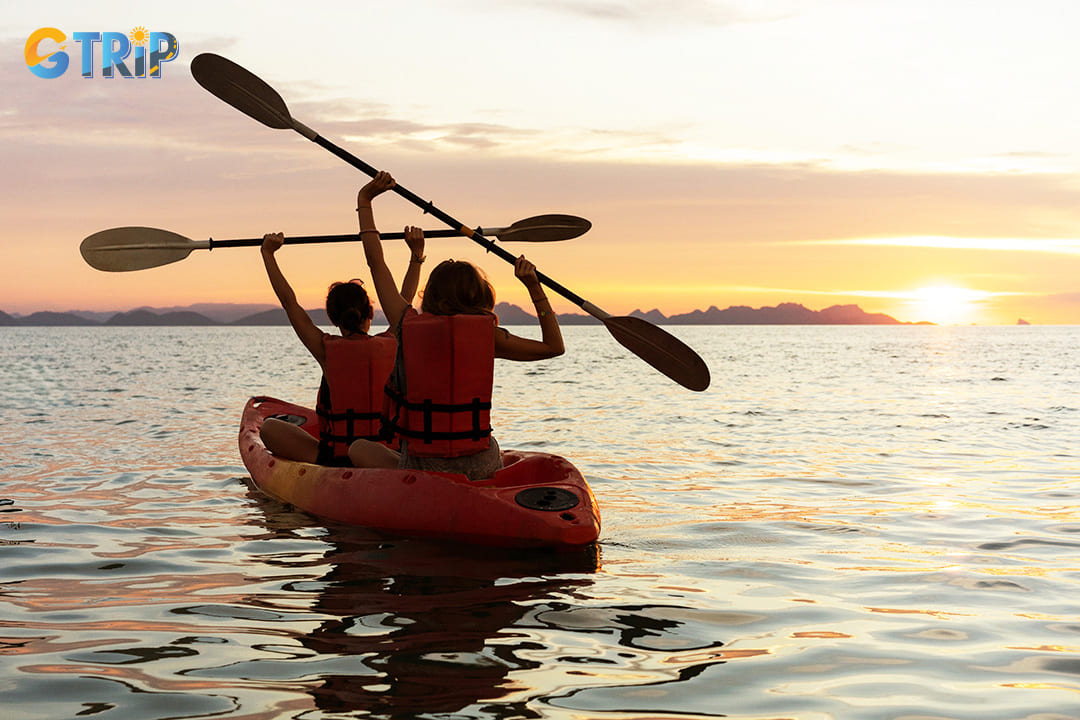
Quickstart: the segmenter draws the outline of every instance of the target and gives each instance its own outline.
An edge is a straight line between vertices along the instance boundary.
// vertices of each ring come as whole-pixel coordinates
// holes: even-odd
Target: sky
[[[294,132],[266,128],[206,92],[192,80],[188,64],[201,52],[219,53],[251,70],[279,92],[294,117],[469,225],[503,226],[543,212],[579,215],[594,223],[588,234],[567,242],[508,246],[577,294],[615,315],[656,308],[669,315],[705,308],[797,302],[813,309],[850,303],[903,320],[961,324],[1080,324],[1080,101],[1071,72],[1080,65],[1080,5],[1066,1],[870,0],[589,0],[325,2],[268,13],[269,5],[232,1],[176,4],[53,2],[45,6],[4,0],[0,23],[0,158],[0,310],[19,315],[41,310],[122,310],[213,302],[274,303],[257,248],[200,250],[172,265],[129,273],[98,272],[85,264],[77,251],[83,237],[107,228],[135,225],[166,229],[196,240],[354,232],[356,192],[366,176]],[[175,35],[180,55],[162,65],[160,78],[82,77],[76,32],[131,32],[138,28]],[[318,307],[331,280],[368,276],[359,245],[284,247],[279,261],[305,307]],[[529,306],[510,266],[464,239],[430,239],[428,256],[472,260],[485,269],[500,300]],[[35,76],[25,58],[28,37],[47,26],[64,32],[71,66],[55,80]],[[395,195],[375,201],[381,229],[440,225]],[[388,260],[403,273],[408,251],[388,240]],[[37,47],[41,56],[61,49],[48,38]],[[555,296],[558,311],[576,309]]]

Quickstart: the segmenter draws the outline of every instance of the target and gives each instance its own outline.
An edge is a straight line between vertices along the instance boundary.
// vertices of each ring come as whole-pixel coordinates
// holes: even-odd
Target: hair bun
[[[326,309],[329,320],[338,327],[349,332],[363,332],[367,329],[364,326],[365,322],[373,318],[373,308],[366,291],[361,284],[350,281],[346,283],[336,282],[330,286],[326,300]]]

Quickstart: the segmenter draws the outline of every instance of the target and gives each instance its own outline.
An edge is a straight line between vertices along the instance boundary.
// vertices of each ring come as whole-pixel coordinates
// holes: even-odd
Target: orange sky
[[[1080,109],[1061,71],[1080,58],[1062,22],[1071,5],[1054,3],[967,17],[951,9],[934,14],[930,4],[828,2],[815,9],[793,2],[675,3],[665,8],[634,2],[565,4],[537,2],[513,8],[465,1],[428,7],[427,21],[408,20],[393,8],[328,7],[320,23],[345,16],[365,25],[366,54],[318,44],[316,22],[246,18],[241,3],[205,4],[135,16],[133,2],[46,13],[23,8],[0,24],[6,109],[0,116],[0,146],[6,170],[0,199],[0,311],[111,310],[208,302],[274,302],[255,249],[200,250],[175,265],[132,273],[102,273],[85,266],[76,249],[84,236],[108,227],[143,224],[197,239],[354,231],[355,193],[365,176],[291,131],[267,129],[203,91],[186,67],[198,52],[219,52],[247,66],[281,92],[294,116],[470,225],[501,225],[546,212],[574,213],[594,222],[588,235],[561,244],[514,246],[553,278],[615,315],[654,307],[669,315],[699,308],[800,302],[814,309],[847,302],[908,321],[1080,324],[1077,168],[1080,152],[1074,132]],[[25,39],[37,27],[125,31],[137,24],[175,33],[182,53],[159,80],[82,79],[75,68],[54,81],[34,77],[22,61]],[[285,248],[280,261],[305,306],[318,306],[331,279],[367,275],[358,246]],[[502,300],[528,305],[508,266],[462,240],[431,240],[428,255],[472,259],[485,267]],[[433,222],[397,196],[375,206],[383,230]],[[485,30],[512,43],[483,43],[481,58],[441,36],[447,28]],[[405,249],[393,248],[389,260],[404,266]]]

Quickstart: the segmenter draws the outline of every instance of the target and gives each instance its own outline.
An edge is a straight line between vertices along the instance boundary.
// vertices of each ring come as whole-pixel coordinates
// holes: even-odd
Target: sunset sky
[[[588,235],[561,244],[514,246],[554,278],[614,315],[657,308],[668,315],[700,308],[797,302],[815,309],[849,302],[911,322],[1080,324],[1080,97],[1073,77],[1080,64],[1080,3],[1047,1],[737,0],[733,2],[628,0],[461,0],[373,3],[303,3],[279,14],[253,2],[5,4],[0,29],[4,105],[0,117],[3,191],[0,195],[0,310],[21,315],[38,310],[121,310],[212,302],[274,302],[256,248],[201,251],[174,265],[131,273],[103,273],[87,267],[77,251],[83,237],[109,227],[144,224],[196,239],[354,232],[355,193],[366,177],[293,131],[267,129],[207,93],[192,80],[188,63],[201,51],[222,54],[262,77],[283,96],[293,116],[470,225],[501,225],[549,211],[580,215],[594,222]],[[130,32],[138,26],[175,35],[180,57],[163,65],[161,79],[82,78],[73,32]],[[358,244],[282,249],[280,262],[306,307],[319,306],[330,280],[368,276]],[[510,267],[462,239],[432,240],[428,255],[475,260],[489,272],[501,301],[529,304]],[[58,79],[37,78],[24,61],[27,37],[42,26],[65,32],[72,66]],[[375,204],[382,230],[439,226],[399,197],[386,197]],[[402,270],[408,253],[395,246],[389,261]],[[42,56],[60,48],[46,39]]]

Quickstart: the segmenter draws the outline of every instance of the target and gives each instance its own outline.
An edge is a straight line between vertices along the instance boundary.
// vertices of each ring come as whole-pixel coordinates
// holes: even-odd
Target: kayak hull
[[[600,517],[593,493],[578,470],[567,459],[544,453],[503,451],[503,468],[487,479],[471,483],[464,475],[413,470],[327,467],[283,459],[270,453],[260,439],[259,430],[266,417],[284,416],[314,435],[318,424],[312,409],[272,398],[255,396],[245,405],[239,433],[239,451],[256,487],[268,495],[321,518],[403,535],[440,538],[488,546],[527,548],[578,548],[596,542],[600,528]]]

